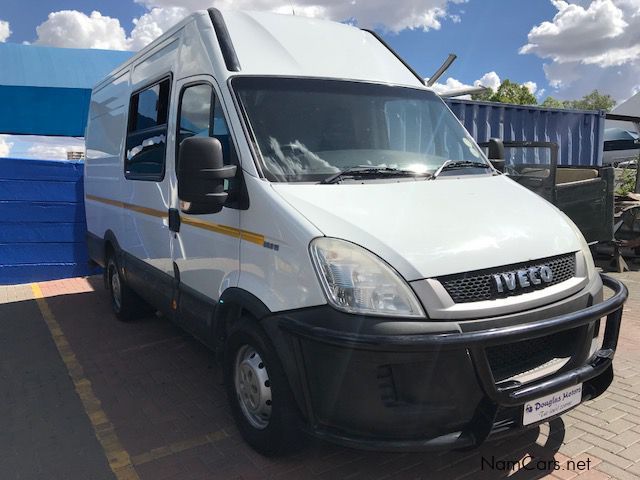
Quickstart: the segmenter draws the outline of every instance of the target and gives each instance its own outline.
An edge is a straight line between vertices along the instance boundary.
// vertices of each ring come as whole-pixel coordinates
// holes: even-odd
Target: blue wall
[[[84,136],[92,87],[105,77],[119,65],[131,58],[133,52],[88,49],[61,48],[5,43],[0,43],[0,103],[4,114],[0,114],[0,133],[60,136]]]
[[[72,162],[0,158],[0,284],[15,284],[95,274],[98,270],[89,266],[85,239],[86,227],[83,198],[83,163]]]

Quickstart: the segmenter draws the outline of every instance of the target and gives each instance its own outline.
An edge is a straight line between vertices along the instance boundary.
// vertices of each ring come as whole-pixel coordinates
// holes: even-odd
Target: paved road
[[[316,442],[291,458],[272,460],[263,458],[245,446],[233,424],[220,380],[220,370],[213,357],[203,346],[165,320],[154,316],[131,323],[117,322],[111,313],[101,279],[73,279],[0,289],[0,479],[22,478],[71,479],[260,479],[264,478],[313,479],[340,479],[500,478],[529,479],[543,478],[618,479],[640,479],[640,273],[620,274],[630,288],[631,298],[627,306],[620,347],[616,359],[616,380],[605,395],[576,409],[561,419],[500,443],[490,443],[473,452],[437,454],[385,454],[356,451]],[[510,468],[519,461],[530,469]]]

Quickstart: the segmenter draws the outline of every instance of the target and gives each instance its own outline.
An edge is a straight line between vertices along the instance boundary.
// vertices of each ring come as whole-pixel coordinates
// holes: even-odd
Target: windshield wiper
[[[493,169],[490,165],[482,162],[478,162],[465,160],[448,160],[439,167],[433,175],[431,179],[434,179],[440,175],[443,171],[455,170],[459,169],[472,168],[489,169]]]
[[[336,183],[345,178],[354,178],[363,177],[382,178],[388,176],[413,176],[430,177],[431,175],[425,172],[417,172],[412,170],[400,169],[392,167],[355,166],[343,170],[322,180],[320,184],[331,184]]]

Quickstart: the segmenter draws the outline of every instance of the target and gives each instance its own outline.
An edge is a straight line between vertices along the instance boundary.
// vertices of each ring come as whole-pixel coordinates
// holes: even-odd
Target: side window
[[[180,144],[183,140],[192,136],[208,136],[216,138],[221,142],[225,164],[236,164],[236,154],[227,124],[220,102],[215,96],[212,86],[204,83],[187,86],[183,89],[180,100],[176,160],[179,158],[179,152]]]
[[[130,179],[160,181],[164,176],[168,114],[171,80],[167,78],[131,96],[129,115],[129,122],[127,131],[125,161],[125,176]]]

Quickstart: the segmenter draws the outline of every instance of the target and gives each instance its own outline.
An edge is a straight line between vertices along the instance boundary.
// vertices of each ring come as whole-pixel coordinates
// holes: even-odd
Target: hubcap
[[[111,269],[111,284],[112,296],[114,304],[117,310],[120,310],[121,306],[121,286],[119,276],[116,268],[112,266]]]
[[[254,348],[248,345],[243,345],[237,352],[234,371],[235,381],[235,389],[242,412],[251,425],[259,430],[267,427],[271,414],[272,407],[271,386],[266,366],[260,356]]]

